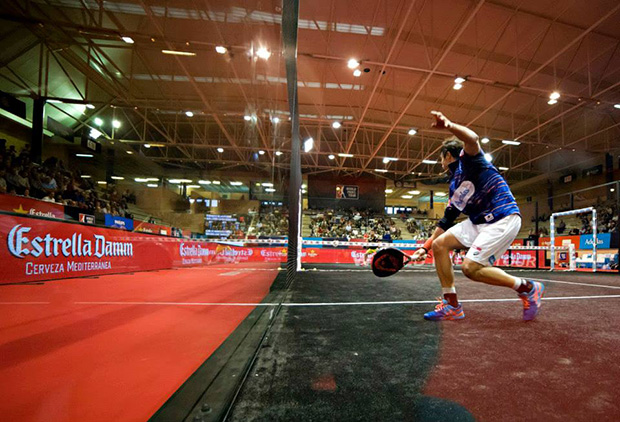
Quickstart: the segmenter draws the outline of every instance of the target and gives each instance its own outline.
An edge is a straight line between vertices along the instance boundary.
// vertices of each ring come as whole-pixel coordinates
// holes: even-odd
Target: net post
[[[593,252],[592,256],[593,262],[593,267],[592,271],[595,272],[597,271],[597,218],[597,214],[596,210],[593,206],[592,209],[592,222],[593,244]]]
[[[575,247],[573,243],[570,243],[569,246],[569,252],[568,250],[569,256],[569,270],[572,271],[576,271],[576,256]]]
[[[550,262],[550,271],[554,271],[555,269],[555,227],[554,220],[555,214],[551,214],[550,219],[550,249],[551,253]]]

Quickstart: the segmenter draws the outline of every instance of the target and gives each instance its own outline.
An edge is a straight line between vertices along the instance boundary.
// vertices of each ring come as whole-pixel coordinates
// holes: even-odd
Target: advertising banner
[[[133,230],[133,221],[132,219],[116,216],[109,214],[105,214],[104,219],[105,217],[104,224],[109,227],[118,228],[131,231]]]
[[[51,218],[63,219],[65,218],[64,205],[21,196],[6,194],[0,194],[0,210],[10,212],[27,215]]]
[[[617,240],[617,236],[614,240],[611,233],[598,233],[597,236],[597,249],[603,249],[618,248]],[[581,235],[580,240],[579,249],[584,249],[593,250],[593,234],[587,235]]]
[[[527,250],[512,250],[507,252],[494,264],[497,266],[509,267],[526,268],[536,268],[536,251],[534,250],[531,251]]]
[[[159,225],[137,220],[134,220],[134,231],[139,232],[155,234],[168,235],[170,234],[170,228],[166,226]]]

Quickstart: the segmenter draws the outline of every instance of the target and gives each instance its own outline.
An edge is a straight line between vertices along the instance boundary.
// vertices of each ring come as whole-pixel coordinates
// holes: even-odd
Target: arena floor
[[[278,302],[263,301],[279,271],[271,267],[237,263],[233,269],[229,265],[76,279],[1,287],[0,374],[6,387],[0,411],[6,420],[35,421],[130,421],[147,420],[175,395],[188,379],[231,336],[254,309],[278,310],[232,407],[228,411],[228,421],[416,420],[423,421],[620,420],[620,394],[615,387],[620,376],[618,364],[620,314],[613,312],[620,299],[620,278],[616,275],[536,271],[520,271],[520,275],[544,281],[547,288],[543,309],[535,322],[523,323],[521,303],[513,291],[474,283],[457,274],[457,288],[465,307],[466,319],[455,322],[435,323],[424,321],[421,314],[433,308],[440,290],[432,267],[416,267],[385,279],[376,279],[368,269],[347,265],[308,265],[289,289],[282,292]],[[203,421],[213,420],[205,413]]]

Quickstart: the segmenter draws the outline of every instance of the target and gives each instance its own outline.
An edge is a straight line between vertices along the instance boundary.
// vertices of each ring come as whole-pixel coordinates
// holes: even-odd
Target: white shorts
[[[517,214],[513,214],[491,224],[473,224],[469,218],[459,223],[448,230],[461,244],[469,248],[466,257],[473,261],[485,266],[492,266],[506,251],[510,246],[517,235],[521,227],[521,217]]]

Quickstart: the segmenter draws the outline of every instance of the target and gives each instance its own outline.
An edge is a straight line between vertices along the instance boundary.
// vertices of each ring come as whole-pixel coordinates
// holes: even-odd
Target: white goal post
[[[587,213],[592,213],[592,229],[593,241],[592,248],[593,246],[592,261],[592,271],[597,272],[597,213],[594,207],[584,208],[562,212],[552,213],[550,217],[550,245],[552,257],[550,268],[553,272],[555,265],[554,253],[556,248],[555,243],[555,218],[558,217],[573,215]]]

